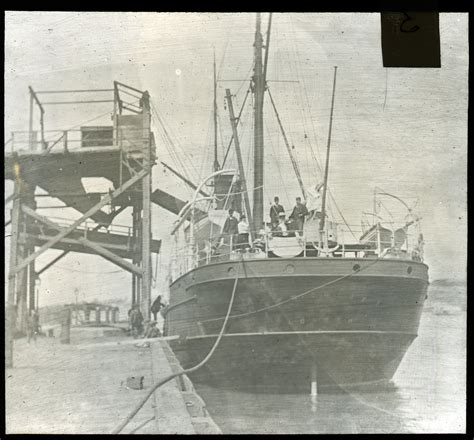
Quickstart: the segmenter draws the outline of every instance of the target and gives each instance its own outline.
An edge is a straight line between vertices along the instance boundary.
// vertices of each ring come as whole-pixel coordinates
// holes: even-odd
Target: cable
[[[342,276],[334,280],[328,282],[287,299],[275,304],[253,311],[235,315],[230,316],[230,318],[234,318],[247,316],[271,309],[277,307],[281,305],[295,300],[308,294],[343,280],[363,271],[381,260],[381,258],[378,258],[369,264],[352,272]],[[202,320],[201,322],[208,322],[220,320],[224,318],[220,317],[206,320]]]
[[[239,271],[237,267],[234,284],[226,316],[223,324],[217,339],[213,346],[205,358],[199,363],[193,367],[184,370],[180,372],[169,375],[152,386],[150,390],[133,410],[119,426],[113,430],[112,434],[119,434],[123,429],[132,419],[138,412],[158,388],[175,378],[182,375],[191,373],[197,370],[207,363],[212,356],[220,342],[225,330],[232,307],[238,282],[238,275]]]

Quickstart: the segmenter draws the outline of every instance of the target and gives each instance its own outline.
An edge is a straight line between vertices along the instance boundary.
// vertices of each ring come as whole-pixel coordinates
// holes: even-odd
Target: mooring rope
[[[198,364],[188,369],[183,370],[183,371],[171,374],[154,384],[148,392],[130,413],[120,425],[113,430],[112,434],[119,434],[123,429],[133,418],[158,388],[175,378],[187,374],[189,374],[196,371],[208,362],[208,361],[212,356],[220,342],[224,333],[233,304],[238,281],[238,269],[237,267],[234,284],[226,316],[219,334],[213,346],[205,358]]]
[[[381,260],[383,258],[378,258],[361,268],[356,269],[351,272],[323,284],[315,287],[296,295],[286,299],[274,304],[256,310],[235,315],[232,315],[228,318],[239,318],[263,312],[280,306],[284,304],[298,299],[309,294],[329,286],[337,283],[343,280],[363,271],[367,269]],[[213,318],[201,321],[202,323],[207,322],[211,322],[221,320],[225,318],[219,317],[217,318]],[[228,319],[227,315],[225,319]]]

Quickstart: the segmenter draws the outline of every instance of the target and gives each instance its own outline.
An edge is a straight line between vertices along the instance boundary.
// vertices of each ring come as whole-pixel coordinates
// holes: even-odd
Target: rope
[[[212,356],[220,342],[225,330],[232,307],[238,282],[238,269],[237,269],[233,288],[226,316],[220,332],[216,341],[207,355],[200,363],[195,366],[177,373],[174,373],[164,378],[153,385],[150,390],[142,399],[121,424],[113,430],[112,434],[119,434],[123,429],[133,418],[158,388],[175,378],[182,375],[189,374],[196,371],[206,364]]]
[[[309,294],[323,288],[336,283],[345,279],[353,276],[357,273],[359,273],[375,264],[382,259],[377,257],[374,261],[362,268],[357,269],[350,273],[342,276],[333,280],[316,287],[310,289],[304,292],[280,302],[257,310],[236,315],[231,315],[230,318],[234,318],[247,316],[265,311],[279,306],[286,303],[293,301]],[[200,321],[203,322],[210,322],[224,319],[221,317]]]
[[[250,190],[245,191],[241,191],[229,193],[225,196],[221,198],[214,196],[215,200],[217,201],[221,201],[225,200],[228,196],[235,195],[244,194],[245,192],[249,193],[253,193],[254,189],[259,189],[264,187],[264,185],[260,185]]]

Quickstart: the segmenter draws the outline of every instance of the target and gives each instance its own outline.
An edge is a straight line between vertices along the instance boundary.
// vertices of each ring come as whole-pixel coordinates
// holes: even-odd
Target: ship
[[[181,208],[172,232],[175,249],[170,265],[170,304],[163,310],[165,335],[184,370],[199,364],[214,345],[225,323],[223,335],[211,357],[204,366],[190,375],[193,381],[219,387],[241,387],[256,390],[263,384],[297,392],[318,392],[338,388],[389,384],[406,353],[416,337],[429,283],[428,266],[424,263],[421,218],[398,196],[379,191],[373,197],[389,197],[407,206],[407,219],[398,229],[386,224],[376,212],[360,234],[351,240],[343,232],[344,225],[329,219],[327,209],[331,124],[329,132],[323,183],[314,189],[321,191],[319,208],[306,216],[301,231],[287,222],[288,227],[279,229],[265,221],[263,188],[265,155],[264,144],[264,101],[266,94],[274,106],[266,78],[272,19],[269,15],[265,43],[262,34],[262,16],[257,13],[254,46],[253,73],[249,89],[254,101],[253,124],[254,129],[253,186],[249,189],[244,169],[238,131],[239,116],[234,112],[231,90],[225,92],[238,170],[220,166],[215,155],[213,172],[196,185],[193,198]],[[242,247],[239,233],[226,234],[222,226],[230,208],[236,218],[245,213],[250,229]],[[310,196],[304,186],[283,128],[276,114],[301,190],[303,205]],[[335,67],[330,122],[332,118],[337,71]],[[214,105],[216,101],[216,88],[214,80]]]

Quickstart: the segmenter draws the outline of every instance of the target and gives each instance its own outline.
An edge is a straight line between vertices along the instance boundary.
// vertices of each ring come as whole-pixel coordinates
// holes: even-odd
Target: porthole
[[[413,269],[410,265],[407,269],[407,273],[410,274],[412,273]]]
[[[295,267],[291,264],[290,264],[285,267],[285,272],[291,274],[295,272]]]
[[[352,271],[356,271],[355,272],[360,270],[360,266],[359,264],[355,264],[352,269],[354,270]]]

